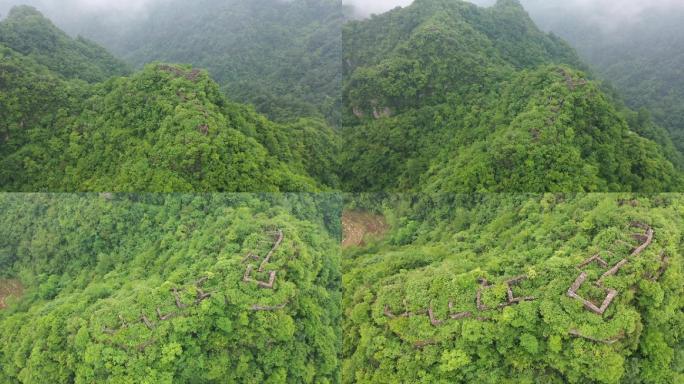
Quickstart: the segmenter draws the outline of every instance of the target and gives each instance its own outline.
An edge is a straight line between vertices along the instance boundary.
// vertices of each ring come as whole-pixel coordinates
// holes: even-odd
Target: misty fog
[[[88,37],[94,25],[109,32],[115,30],[134,20],[147,17],[147,10],[153,5],[167,0],[0,0],[0,19],[4,18],[12,7],[18,5],[32,5],[62,29],[73,35],[81,34]]]
[[[398,6],[406,6],[412,3],[414,0],[370,0],[372,1],[364,0],[343,0],[343,3],[351,5],[355,8],[356,12],[360,15],[367,15],[375,13],[376,14],[389,10]]]
[[[62,28],[73,34],[87,32],[82,24],[89,24],[87,28],[93,29],[93,24],[99,24],[104,28],[116,26],[123,26],[125,22],[149,16],[147,11],[153,6],[170,0],[0,0],[0,14],[5,15],[12,6],[22,4],[33,5],[53,20]],[[645,11],[668,9],[674,7],[684,8],[684,1],[679,0],[520,0],[535,20],[543,29],[553,29],[555,19],[570,16],[582,18],[584,23],[593,24],[604,29],[612,29],[621,24],[637,21]],[[365,16],[386,11],[398,6],[408,6],[413,0],[342,0],[342,3],[353,6],[359,16]],[[492,5],[497,0],[470,0],[478,5],[485,6]]]
[[[604,29],[612,29],[623,23],[636,22],[644,12],[656,10],[662,10],[675,7],[684,9],[684,1],[680,0],[519,0],[537,22],[546,29],[550,28],[550,24],[544,21],[551,16],[561,17],[568,14],[581,17],[586,22],[597,24]],[[343,2],[353,5],[359,14],[366,15],[383,12],[398,6],[405,6],[410,4],[413,0],[343,0]],[[468,0],[471,2],[483,6],[492,6],[497,0]]]

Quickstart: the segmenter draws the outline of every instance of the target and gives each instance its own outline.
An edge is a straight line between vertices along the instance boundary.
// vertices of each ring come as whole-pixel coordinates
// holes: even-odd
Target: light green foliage
[[[340,343],[339,220],[341,201],[336,195],[205,195],[66,195],[0,194],[1,223],[0,228],[0,275],[19,277],[26,288],[24,296],[0,312],[0,382],[7,383],[135,383],[339,383],[338,347]],[[259,288],[256,283],[242,281],[246,266],[255,260],[242,261],[251,251],[263,258],[273,245],[275,229],[283,230],[284,240],[265,267],[265,273],[253,272],[254,279],[265,280],[270,270],[278,271],[273,289]],[[182,308],[177,307],[172,290],[177,289]],[[268,310],[254,311],[253,305],[276,307]],[[209,298],[198,300],[200,293],[211,293]]]
[[[345,295],[343,299],[344,318],[343,383],[376,383],[672,383],[682,375],[681,364],[675,363],[684,341],[682,318],[684,286],[684,202],[681,195],[576,194],[518,195],[468,195],[387,196],[382,203],[368,206],[385,212],[393,226],[385,241],[344,252],[343,261]],[[592,312],[566,293],[582,270],[589,276],[577,293],[600,305],[609,287],[619,292],[602,315]],[[634,223],[648,224],[654,231],[653,241],[639,255],[629,256],[644,239],[633,235],[645,232]],[[408,225],[415,226],[413,240],[397,245],[392,236]],[[600,276],[625,257],[629,262],[614,275],[604,278],[603,287],[595,284]],[[511,286],[513,297],[529,298],[513,305],[507,301],[507,280],[517,276],[527,277]],[[579,267],[583,261],[598,252],[607,266],[595,262]],[[478,280],[483,278],[489,282],[485,288]],[[485,308],[478,307],[477,292]]]
[[[457,371],[471,362],[471,359],[464,351],[456,349],[458,350],[446,351],[442,354],[442,363],[440,366],[440,370],[450,372]]]

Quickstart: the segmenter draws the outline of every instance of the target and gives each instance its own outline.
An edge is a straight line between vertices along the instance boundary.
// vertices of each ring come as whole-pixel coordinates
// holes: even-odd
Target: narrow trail
[[[388,231],[388,226],[383,216],[361,211],[345,211],[342,217],[343,235],[342,248],[356,247],[364,245],[364,238],[368,235],[376,237],[381,237]]]
[[[23,287],[20,281],[15,279],[6,280],[0,279],[0,309],[6,308],[6,299],[10,296],[16,297],[20,297],[23,293]]]

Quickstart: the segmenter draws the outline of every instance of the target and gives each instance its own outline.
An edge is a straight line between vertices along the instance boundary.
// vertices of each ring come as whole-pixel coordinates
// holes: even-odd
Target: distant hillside
[[[37,10],[28,6],[19,6],[11,9],[8,16],[0,22],[0,43],[16,51],[33,59],[38,63],[45,66],[54,72],[68,79],[78,79],[90,82],[102,81],[114,75],[122,75],[128,72],[127,66],[122,62],[116,59],[103,48],[81,37],[74,39],[56,27]]]
[[[588,17],[586,13],[565,4],[551,4],[545,3],[544,6],[534,6],[534,17],[547,28],[555,31],[567,39],[592,66],[598,75],[610,82],[624,98],[629,106],[637,110],[643,108],[651,114],[656,122],[668,130],[674,143],[681,153],[684,153],[684,69],[684,6],[673,4],[650,9],[646,5],[643,13],[625,21],[615,20],[614,24],[604,25],[605,20]],[[657,5],[657,1],[650,5]]]
[[[483,9],[465,1],[417,0],[411,6],[347,25],[343,32],[344,58],[345,147],[342,176],[351,191],[414,190],[471,192],[476,191],[663,191],[683,188],[681,171],[670,162],[659,145],[639,134],[653,128],[649,119],[633,119],[587,75],[581,71],[584,67],[573,50],[559,38],[540,32],[516,0],[499,0],[495,6]]]
[[[291,1],[269,0],[207,0],[191,1],[170,0],[151,6],[150,17],[135,23],[124,31],[111,31],[114,38],[108,32],[93,26],[88,34],[108,44],[110,49],[137,67],[155,61],[186,63],[207,69],[230,99],[254,104],[258,111],[278,121],[289,121],[304,116],[323,116],[333,123],[338,119],[341,78],[341,56],[340,31],[348,13],[339,0],[295,0]]]

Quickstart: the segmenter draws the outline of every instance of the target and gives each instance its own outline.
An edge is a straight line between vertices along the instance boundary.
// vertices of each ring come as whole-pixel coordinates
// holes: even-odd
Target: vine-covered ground
[[[346,250],[343,259],[344,283],[344,323],[343,378],[346,383],[536,383],[674,383],[684,379],[684,299],[683,251],[684,203],[681,195],[630,196],[609,194],[552,195],[517,195],[445,196],[390,199],[375,209],[384,210],[394,225],[386,240]]]
[[[335,196],[295,195],[80,195],[0,194],[0,277],[21,281],[25,288],[23,298],[8,300],[8,307],[0,311],[0,383],[38,383],[47,378],[54,383],[170,383],[187,382],[226,383],[339,382],[338,352],[341,338],[340,327],[339,221],[341,205]]]

